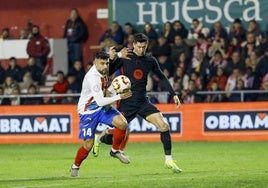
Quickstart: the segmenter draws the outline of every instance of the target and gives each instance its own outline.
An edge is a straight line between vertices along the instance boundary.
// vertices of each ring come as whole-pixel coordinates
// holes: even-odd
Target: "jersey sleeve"
[[[152,68],[152,72],[157,75],[157,76],[160,80],[160,81],[168,92],[169,92],[172,97],[176,95],[175,91],[174,91],[172,86],[171,85],[169,81],[160,68],[159,64],[156,59],[156,58],[153,57]]]
[[[122,58],[117,58],[114,60],[109,59],[109,75],[110,77],[113,73],[117,72],[115,71],[117,70],[121,67],[123,63],[121,59]]]
[[[95,100],[95,102],[96,102],[98,106],[104,106],[112,103],[116,101],[121,99],[119,94],[116,95],[111,97],[106,97],[105,98],[104,93],[102,89],[100,81],[96,80],[92,80],[91,84],[92,82],[93,84],[91,86],[92,95]]]

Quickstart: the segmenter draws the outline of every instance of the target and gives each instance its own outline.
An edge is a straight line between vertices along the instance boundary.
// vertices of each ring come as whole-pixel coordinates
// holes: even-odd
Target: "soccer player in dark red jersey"
[[[150,122],[160,130],[160,135],[164,150],[165,158],[165,167],[172,170],[177,173],[182,171],[177,165],[173,159],[171,154],[172,146],[171,137],[169,129],[169,125],[164,119],[162,114],[149,100],[146,94],[147,76],[151,71],[158,76],[158,77],[169,92],[171,96],[172,96],[177,108],[182,105],[178,97],[174,91],[168,80],[164,75],[159,66],[157,59],[146,52],[148,44],[148,37],[141,33],[137,33],[139,34],[135,34],[135,38],[133,44],[134,48],[132,52],[128,49],[124,47],[118,54],[114,47],[109,50],[110,60],[109,73],[112,75],[116,70],[120,70],[121,74],[126,75],[130,80],[132,85],[131,87],[132,93],[131,97],[120,101],[119,111],[124,115],[128,122],[132,120],[138,115]]]

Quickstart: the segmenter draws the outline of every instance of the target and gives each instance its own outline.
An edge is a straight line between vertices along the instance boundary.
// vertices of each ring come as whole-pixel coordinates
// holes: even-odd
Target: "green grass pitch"
[[[81,187],[103,188],[107,187],[112,188],[181,188],[211,188],[226,188],[260,188],[268,187],[268,142],[175,142],[173,145],[173,156],[177,161],[183,172],[179,174],[173,174],[170,170],[164,169],[164,160],[163,151],[161,143],[129,143],[126,150],[131,160],[131,164],[122,164],[116,159],[110,157],[109,152],[110,146],[105,145],[101,145],[99,157],[95,158],[91,155],[83,162],[80,171],[80,175],[77,179],[69,177],[69,168],[72,163],[79,144],[42,144],[0,145],[0,187],[7,188],[44,188],[48,187],[57,188],[83,188]]]

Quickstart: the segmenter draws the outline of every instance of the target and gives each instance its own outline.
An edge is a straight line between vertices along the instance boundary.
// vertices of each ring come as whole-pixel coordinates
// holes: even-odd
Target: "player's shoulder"
[[[150,53],[146,53],[144,57],[145,57],[147,61],[153,63],[157,63],[157,59]]]

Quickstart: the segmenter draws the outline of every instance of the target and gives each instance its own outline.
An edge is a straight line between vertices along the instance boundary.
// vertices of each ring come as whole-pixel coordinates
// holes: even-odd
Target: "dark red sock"
[[[82,146],[78,149],[75,159],[75,163],[73,163],[77,166],[80,166],[84,159],[86,159],[88,155],[89,151],[87,150]]]
[[[121,142],[119,150],[124,151],[125,148],[128,141],[129,135],[129,133],[128,133],[126,134],[125,135],[125,136],[122,142]]]
[[[107,132],[109,134],[114,134],[115,129],[108,129]]]
[[[113,141],[112,148],[115,150],[119,150],[120,145],[125,137],[126,131],[127,130],[122,130],[118,128],[115,128],[115,130],[113,136]]]

